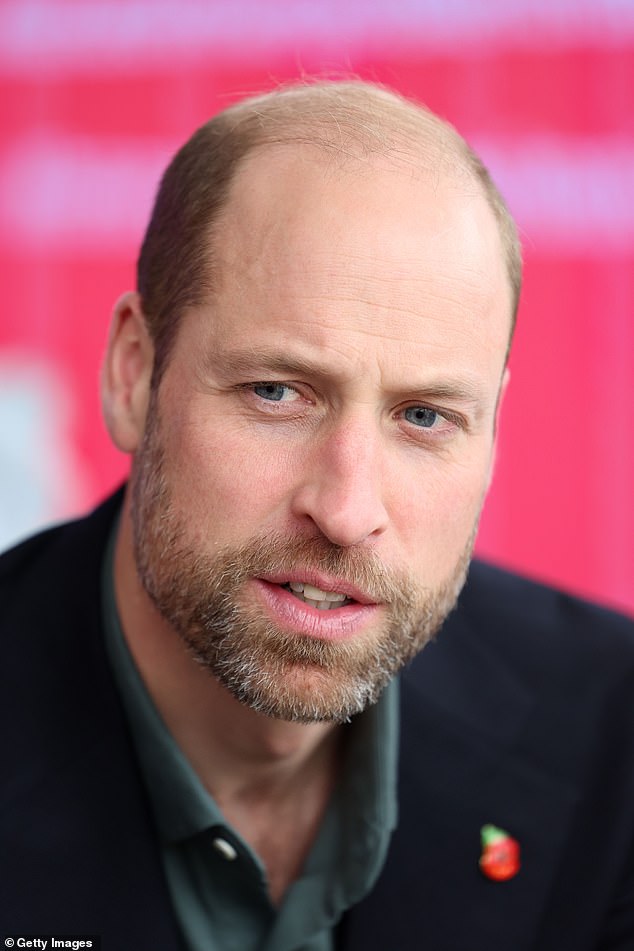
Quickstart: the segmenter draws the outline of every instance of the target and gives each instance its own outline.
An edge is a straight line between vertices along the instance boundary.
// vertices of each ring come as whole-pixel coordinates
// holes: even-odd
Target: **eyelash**
[[[415,403],[409,405],[399,412],[405,414],[407,410],[414,409],[428,410],[434,413],[446,422],[454,425],[461,430],[467,429],[467,421],[459,414],[424,403]],[[425,427],[418,427],[423,429]]]
[[[301,395],[297,387],[283,381],[261,381],[251,385],[252,390],[255,394],[255,388],[280,388],[293,391],[295,393],[299,396]],[[285,401],[267,400],[263,400],[266,402],[283,402]],[[259,397],[260,399],[264,399],[264,397]]]
[[[252,395],[260,402],[270,407],[286,406],[288,412],[289,405],[293,405],[305,397],[297,385],[284,381],[258,381],[254,383],[241,384],[236,388]],[[468,427],[466,420],[461,415],[423,403],[413,403],[398,410],[398,415],[407,423],[408,421],[404,419],[404,414],[411,409],[418,409],[431,411],[447,423],[460,431],[466,431]],[[256,393],[256,388],[267,386],[273,387],[278,386],[291,390],[297,394],[297,400],[286,401],[267,400]],[[410,423],[411,431],[429,435],[437,439],[449,436],[453,433],[444,433],[431,428],[416,426]]]

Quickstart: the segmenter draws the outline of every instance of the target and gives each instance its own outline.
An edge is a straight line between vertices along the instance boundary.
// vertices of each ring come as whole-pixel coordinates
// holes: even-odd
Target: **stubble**
[[[426,588],[409,575],[388,569],[375,554],[360,547],[341,548],[322,536],[305,537],[265,534],[236,547],[209,553],[208,543],[179,511],[171,488],[163,446],[156,398],[152,398],[144,440],[135,458],[132,475],[132,516],[136,565],[142,584],[161,615],[181,637],[199,663],[240,701],[268,716],[299,722],[344,722],[377,700],[385,686],[432,638],[454,606],[466,578],[476,527],[450,575],[438,588]],[[346,580],[367,593],[384,614],[383,622],[348,638],[329,641],[285,631],[272,623],[262,608],[244,595],[248,579],[274,574],[278,577],[298,566],[313,568]]]

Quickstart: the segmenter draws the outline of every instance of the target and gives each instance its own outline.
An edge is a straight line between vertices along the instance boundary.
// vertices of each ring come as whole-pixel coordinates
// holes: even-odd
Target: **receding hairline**
[[[410,165],[417,161],[431,161],[444,157],[455,166],[471,172],[466,143],[452,125],[421,104],[413,102],[385,87],[356,80],[295,83],[236,103],[214,117],[208,126],[221,119],[229,134],[247,133],[251,145],[242,157],[269,145],[304,144],[320,148],[336,157],[354,159],[379,154],[388,155],[397,163],[400,157]]]
[[[237,103],[218,115],[231,122],[232,132],[246,131],[251,142],[234,168],[225,201],[209,233],[210,242],[216,241],[234,188],[238,186],[243,170],[261,155],[304,146],[322,155],[333,169],[359,169],[362,175],[366,165],[385,162],[384,168],[450,180],[461,190],[481,195],[495,218],[511,291],[511,338],[514,328],[521,284],[521,250],[515,224],[502,197],[483,163],[453,126],[423,104],[409,100],[395,91],[359,80],[333,82],[311,81],[290,84]]]
[[[240,170],[253,157],[273,146],[309,146],[320,151],[335,169],[343,164],[383,159],[390,165],[424,169],[440,177],[451,176],[466,189],[477,188],[495,217],[511,291],[511,337],[514,327],[521,282],[521,252],[516,227],[500,194],[483,163],[453,126],[424,106],[383,87],[358,80],[330,81],[299,82],[242,100],[220,112],[199,129],[179,151],[165,173],[138,263],[138,284],[151,332],[156,336],[158,361],[162,364],[185,309],[212,297],[220,276],[218,254],[223,218]],[[168,224],[175,236],[171,243],[172,254],[183,239],[189,244],[182,257],[188,271],[173,261],[170,274],[158,265],[160,256],[165,265],[169,239],[156,234]]]

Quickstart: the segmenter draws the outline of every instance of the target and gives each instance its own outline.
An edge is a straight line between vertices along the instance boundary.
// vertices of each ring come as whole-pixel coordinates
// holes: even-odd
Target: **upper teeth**
[[[305,598],[317,601],[340,602],[346,600],[346,595],[340,592],[324,591],[307,583],[294,582],[290,582],[289,587],[294,593],[303,594]]]

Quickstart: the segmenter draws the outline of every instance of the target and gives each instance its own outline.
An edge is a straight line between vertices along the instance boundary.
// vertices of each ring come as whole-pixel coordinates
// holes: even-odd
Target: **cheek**
[[[265,528],[270,515],[280,507],[289,489],[291,461],[285,448],[278,443],[269,445],[255,440],[249,427],[217,421],[212,425],[194,412],[187,416],[180,416],[167,435],[166,457],[169,461],[170,481],[174,503],[187,517],[194,529],[199,526],[203,534],[213,527],[214,533],[225,539],[229,532],[236,537],[251,535]]]
[[[391,502],[391,519],[404,548],[408,553],[408,561],[411,568],[421,567],[423,575],[441,581],[455,566],[457,560],[463,553],[472,536],[484,498],[487,484],[488,464],[484,459],[473,459],[468,463],[441,464],[436,460],[424,464],[393,496]]]

